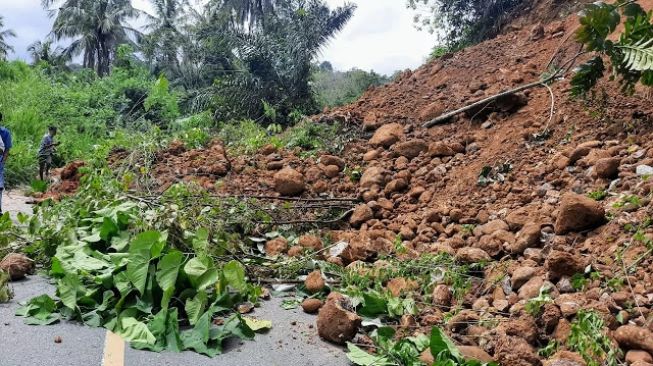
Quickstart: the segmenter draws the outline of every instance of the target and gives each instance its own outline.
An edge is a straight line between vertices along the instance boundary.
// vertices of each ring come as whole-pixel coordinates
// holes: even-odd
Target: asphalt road
[[[317,335],[314,316],[303,313],[301,309],[285,310],[281,308],[282,298],[274,298],[263,303],[261,308],[257,308],[251,316],[272,321],[274,327],[266,334],[257,334],[253,341],[235,341],[228,344],[225,353],[212,359],[192,352],[176,353],[157,353],[135,350],[126,345],[118,357],[108,355],[109,344],[115,347],[115,339],[108,341],[106,329],[85,327],[76,323],[64,322],[49,326],[31,326],[23,324],[23,319],[14,315],[19,303],[45,293],[52,295],[55,289],[44,277],[32,276],[27,279],[11,284],[16,295],[10,303],[0,305],[0,366],[187,366],[225,366],[229,365],[248,366],[344,366],[349,364],[342,348],[325,343]],[[31,209],[20,194],[15,193],[5,196],[3,202],[11,213],[21,212],[30,213]],[[62,343],[54,343],[59,336]],[[124,345],[120,340],[119,349]]]

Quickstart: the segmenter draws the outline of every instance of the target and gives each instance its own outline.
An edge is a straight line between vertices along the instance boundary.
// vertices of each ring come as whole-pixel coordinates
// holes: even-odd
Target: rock
[[[375,112],[369,112],[364,116],[363,121],[363,127],[365,131],[372,131],[376,129],[381,126],[383,122],[383,118],[377,113]]]
[[[502,220],[493,220],[484,225],[481,226],[480,229],[482,233],[488,235],[498,231],[501,230],[509,231],[509,226]]]
[[[422,122],[427,122],[442,115],[446,110],[446,106],[441,102],[433,102],[420,111],[419,116],[419,120]]]
[[[545,36],[545,31],[544,27],[540,22],[532,27],[530,37],[529,39],[532,41],[536,41],[541,39]]]
[[[495,349],[495,358],[498,363],[503,366],[540,366],[541,362],[539,357],[533,347],[527,343],[527,341],[520,337],[502,335],[497,338]]]
[[[394,144],[404,138],[404,133],[403,126],[397,123],[391,123],[382,126],[377,130],[373,136],[368,142],[373,146],[380,146],[386,148],[388,148]]]
[[[321,291],[325,288],[326,284],[322,276],[321,271],[315,270],[308,275],[304,283],[309,293],[313,294]]]
[[[354,227],[359,227],[363,224],[370,220],[374,218],[374,214],[371,208],[367,204],[363,204],[356,207],[353,212],[350,219],[350,224]]]
[[[640,165],[636,167],[636,174],[639,176],[653,176],[653,167],[646,165]]]
[[[540,290],[544,284],[544,279],[540,276],[534,276],[519,288],[519,298],[523,300],[529,300],[538,296],[539,296]]]
[[[647,329],[633,325],[625,325],[618,328],[613,334],[615,339],[622,348],[643,350],[650,354],[653,353],[653,332]]]
[[[605,212],[601,204],[585,196],[573,193],[567,193],[562,198],[557,219],[555,223],[555,232],[560,235],[576,231],[580,231],[597,227],[601,225],[605,222]]]
[[[443,142],[434,142],[429,144],[428,151],[429,156],[434,157],[444,157],[453,156],[457,153],[449,146]]]
[[[628,365],[632,365],[636,362],[642,362],[653,363],[653,358],[650,353],[645,351],[639,350],[630,350],[626,353],[625,358],[625,360]]]
[[[342,170],[345,166],[346,165],[345,161],[341,158],[336,156],[330,155],[324,155],[320,157],[320,163],[324,164],[326,166],[330,166],[334,165],[341,169]]]
[[[480,361],[484,363],[489,363],[494,361],[492,357],[489,354],[479,347],[473,346],[462,346],[457,346],[459,351],[466,360],[473,360]]]
[[[319,311],[317,321],[317,327],[319,336],[327,341],[343,345],[348,341],[353,339],[361,325],[362,320],[353,310],[349,301],[341,295],[339,296],[331,296],[338,293],[331,293],[325,304]]]
[[[541,230],[541,225],[531,222],[525,224],[521,230],[517,233],[515,242],[511,245],[508,248],[512,254],[522,254],[526,249],[535,247],[539,246],[540,242]]]
[[[391,194],[391,193],[404,191],[408,186],[408,182],[404,179],[393,179],[385,186],[384,191],[387,195]]]
[[[298,243],[301,247],[316,250],[314,251],[321,250],[322,248],[322,242],[320,238],[316,236],[312,235],[303,235],[299,238]]]
[[[290,248],[287,253],[289,257],[296,257],[302,255],[305,249],[304,247],[300,246],[294,246]]]
[[[564,276],[572,277],[574,275],[580,273],[584,273],[586,265],[586,262],[579,254],[555,250],[550,252],[545,261],[545,268],[548,270],[550,279],[555,280],[559,279]]]
[[[317,313],[322,306],[323,306],[323,302],[319,299],[313,298],[308,298],[303,301],[301,305],[304,312],[311,314]]]
[[[277,172],[274,176],[274,182],[275,190],[282,195],[287,196],[293,196],[301,194],[305,189],[305,185],[304,176],[297,171],[291,168],[285,168]]]
[[[607,179],[611,179],[617,176],[619,171],[618,169],[620,165],[621,161],[619,158],[604,158],[598,160],[594,166],[594,171],[597,176],[601,178]]]
[[[523,266],[525,267],[520,267],[513,271],[511,279],[511,285],[513,289],[518,290],[522,285],[526,283],[534,276],[537,271],[534,267],[529,267]]]
[[[431,349],[427,347],[424,351],[420,354],[419,359],[421,362],[427,365],[431,365],[434,364],[435,361],[433,356],[430,350]]]
[[[577,353],[572,352],[562,350],[564,351],[559,351],[554,354],[551,359],[544,362],[544,366],[585,366],[586,364],[582,356]]]
[[[11,253],[6,255],[2,261],[0,261],[0,269],[8,273],[12,281],[23,279],[27,274],[32,274],[34,270],[35,265],[33,260],[22,254],[15,253]]]
[[[453,297],[452,292],[448,286],[443,284],[435,286],[432,292],[432,302],[435,306],[441,310],[448,310],[452,303]]]
[[[456,259],[464,263],[472,264],[473,263],[485,262],[489,262],[491,259],[490,255],[482,249],[470,247],[465,247],[459,249],[456,253]]]
[[[415,139],[404,142],[398,143],[393,146],[393,149],[396,153],[409,159],[412,159],[418,156],[421,152],[426,150],[428,147],[427,143],[423,140],[419,139]]]
[[[385,170],[379,167],[371,167],[366,169],[362,176],[361,175],[360,186],[362,188],[371,188],[374,186],[381,186],[385,184],[385,177],[386,173]]]
[[[340,171],[341,169],[336,165],[326,165],[323,170],[325,174],[328,178],[334,178],[338,176],[339,176]]]
[[[412,280],[408,280],[402,277],[392,278],[387,284],[386,287],[394,297],[398,297],[402,295],[410,292],[416,290],[419,286],[416,281]]]
[[[266,255],[273,257],[285,253],[288,249],[288,242],[284,237],[280,237],[267,241],[265,245],[265,249]]]

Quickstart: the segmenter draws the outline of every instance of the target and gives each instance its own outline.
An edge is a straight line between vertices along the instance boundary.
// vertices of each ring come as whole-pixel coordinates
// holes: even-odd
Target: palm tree
[[[250,31],[259,26],[264,26],[266,17],[274,13],[276,6],[283,1],[277,0],[210,0],[206,6],[212,12],[227,12],[229,15],[233,24],[242,27],[247,26]]]
[[[72,56],[83,55],[83,66],[95,69],[100,77],[110,73],[110,66],[115,57],[115,53],[119,44],[128,44],[135,45],[134,40],[140,39],[141,33],[125,23],[129,20],[138,17],[142,12],[133,7],[130,0],[63,0],[59,2],[55,0],[42,0],[42,5],[47,8],[58,2],[58,8],[49,10],[51,16],[55,17],[52,34],[57,42],[63,39],[73,39],[72,43],[66,48],[66,53]]]
[[[53,66],[63,66],[70,59],[63,48],[58,46],[53,48],[53,42],[50,38],[43,41],[37,41],[28,46],[27,50],[30,54],[35,65],[43,61]]]
[[[4,26],[4,20],[2,16],[0,16],[0,60],[5,60],[11,50],[12,52],[14,48],[7,44],[7,38],[12,37],[17,37],[14,31],[9,29],[7,30],[3,30]]]
[[[144,28],[150,32],[144,37],[141,48],[147,60],[156,68],[173,72],[179,67],[179,59],[178,55],[181,46],[187,38],[182,30],[186,22],[186,17],[185,6],[189,5],[188,0],[150,0],[154,7],[155,15],[147,15],[148,23]]]

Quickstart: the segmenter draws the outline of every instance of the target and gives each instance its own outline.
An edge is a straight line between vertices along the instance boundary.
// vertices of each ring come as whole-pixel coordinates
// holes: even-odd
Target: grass
[[[621,351],[617,348],[613,347],[611,340],[604,332],[604,320],[599,314],[593,311],[585,310],[580,310],[571,325],[571,331],[567,343],[569,349],[580,354],[586,362],[588,366],[615,366],[619,365],[619,359]]]

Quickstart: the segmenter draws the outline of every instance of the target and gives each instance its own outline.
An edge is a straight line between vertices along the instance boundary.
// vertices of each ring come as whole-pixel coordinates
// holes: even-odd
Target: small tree
[[[0,16],[0,61],[5,60],[9,52],[13,51],[13,47],[11,47],[7,42],[8,37],[17,37],[14,31],[9,29],[7,30],[3,30],[4,26],[4,20],[2,16]]]
[[[613,4],[598,2],[588,5],[581,15],[580,21],[581,25],[577,33],[577,40],[585,46],[588,52],[594,53],[594,57],[578,67],[572,81],[572,94],[578,96],[586,93],[591,90],[604,75],[606,71],[604,57],[609,58],[612,65],[612,78],[618,78],[625,92],[631,92],[636,84],[640,82],[644,85],[653,86],[653,26],[651,22],[652,12],[647,13],[636,1],[620,0]],[[624,29],[617,38],[615,32],[622,21]]]

